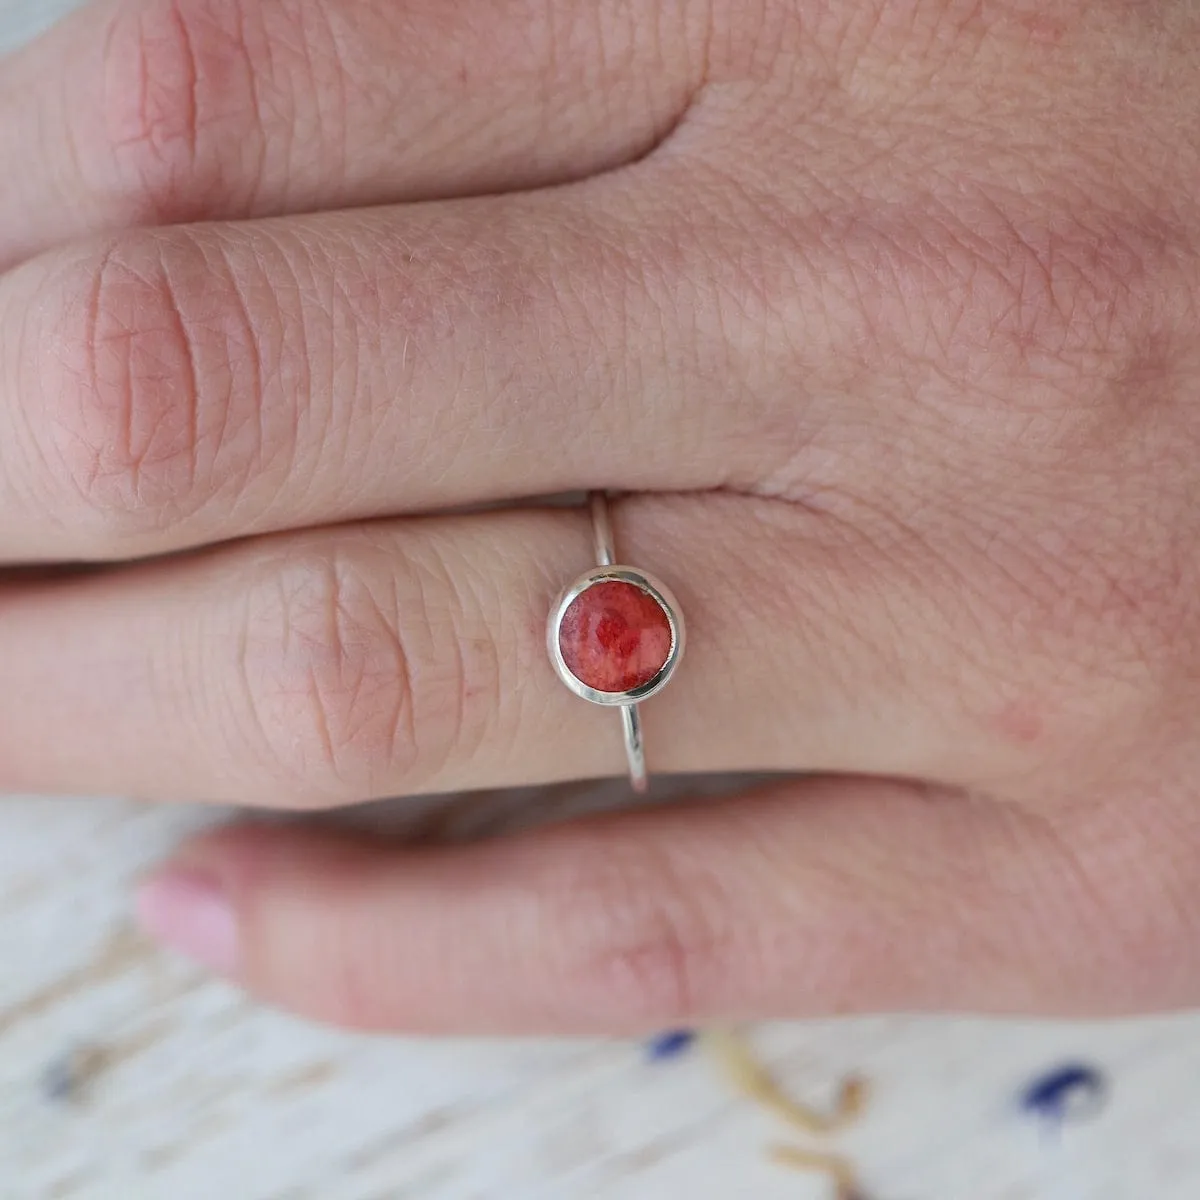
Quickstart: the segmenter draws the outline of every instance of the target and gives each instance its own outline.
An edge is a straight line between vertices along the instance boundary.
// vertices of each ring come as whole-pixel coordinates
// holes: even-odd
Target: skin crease
[[[468,847],[407,847],[300,827],[241,826],[192,842],[143,887],[138,910],[149,931],[270,1001],[336,1023],[394,1030],[621,1032],[719,1019],[894,1009],[1116,1014],[1199,1002],[1200,496],[1200,258],[1200,18],[1185,0],[661,0],[661,4],[426,0],[107,0],[72,19],[0,68],[0,154],[30,165],[0,187],[0,557],[51,572],[13,575],[0,590],[0,786],[316,809],[387,795],[578,779],[622,770],[618,723],[566,693],[545,661],[544,616],[560,586],[591,564],[584,513],[514,503],[570,489],[612,488],[619,556],[660,576],[681,596],[690,646],[677,678],[645,708],[650,770],[806,772],[730,799],[591,819]]]

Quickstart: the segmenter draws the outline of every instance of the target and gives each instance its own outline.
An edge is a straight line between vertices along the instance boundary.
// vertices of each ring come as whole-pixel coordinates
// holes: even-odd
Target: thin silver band
[[[623,733],[631,783],[635,792],[641,793],[646,791],[648,783],[641,723],[637,703],[620,705]],[[612,566],[615,561],[614,541],[606,494],[600,490],[590,493],[590,505],[596,560],[599,567]]]
[[[631,782],[634,792],[642,793],[647,790],[648,780],[645,762],[640,714],[636,704],[622,705],[620,710]]]
[[[614,542],[606,495],[603,491],[598,491],[590,493],[590,503],[595,551],[598,566],[609,566],[614,564],[615,560]]]

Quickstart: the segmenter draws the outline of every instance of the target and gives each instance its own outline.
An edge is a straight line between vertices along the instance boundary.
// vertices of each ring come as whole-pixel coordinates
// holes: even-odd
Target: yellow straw
[[[764,1066],[756,1059],[744,1039],[730,1030],[712,1028],[701,1035],[702,1041],[734,1087],[790,1125],[806,1133],[823,1135],[837,1132],[853,1122],[861,1115],[869,1096],[867,1080],[857,1077],[847,1078],[841,1085],[834,1109],[830,1112],[823,1112],[801,1103],[786,1095]]]

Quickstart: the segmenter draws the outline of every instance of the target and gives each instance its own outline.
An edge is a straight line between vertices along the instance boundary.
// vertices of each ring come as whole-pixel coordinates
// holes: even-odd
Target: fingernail
[[[181,868],[168,870],[144,882],[137,892],[136,911],[139,924],[150,937],[177,952],[220,974],[229,975],[236,969],[238,954],[238,930],[233,910],[218,884],[208,875]]]

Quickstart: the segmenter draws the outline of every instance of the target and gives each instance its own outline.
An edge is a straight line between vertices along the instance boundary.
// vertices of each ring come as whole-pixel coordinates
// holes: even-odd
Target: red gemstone
[[[559,628],[559,645],[564,662],[573,675],[589,687],[602,692],[620,692],[632,690],[649,682],[659,673],[670,655],[672,640],[671,628],[665,611],[654,597],[633,584],[620,581],[600,581],[589,587],[573,600],[564,613]]]

